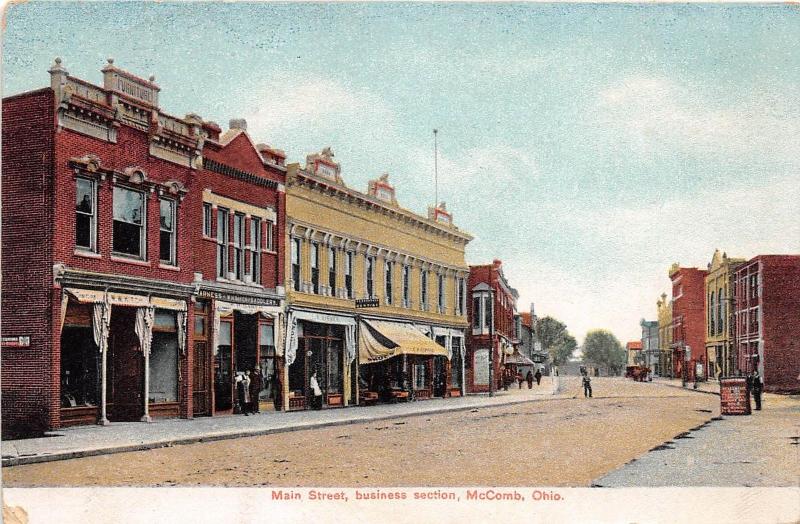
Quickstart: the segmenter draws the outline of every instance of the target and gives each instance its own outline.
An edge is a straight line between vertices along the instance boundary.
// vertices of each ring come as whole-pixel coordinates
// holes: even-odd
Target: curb
[[[2,467],[7,467],[89,457],[94,456],[148,450],[174,446],[275,434],[306,430],[367,423],[375,421],[408,418],[438,414],[499,407],[542,401],[563,400],[554,393],[549,396],[538,398],[515,400],[500,404],[482,406],[478,405],[448,407],[444,406],[423,412],[392,414],[373,416],[363,416],[350,419],[324,422],[314,422],[283,427],[233,431],[162,440],[138,444],[128,444],[91,449],[60,452],[49,454],[2,458]]]
[[[718,396],[721,394],[717,391],[708,391],[700,389],[694,389],[690,387],[686,387],[679,385],[669,383],[657,382],[651,382],[651,384],[655,383],[658,385],[679,389],[694,393],[700,393]]]

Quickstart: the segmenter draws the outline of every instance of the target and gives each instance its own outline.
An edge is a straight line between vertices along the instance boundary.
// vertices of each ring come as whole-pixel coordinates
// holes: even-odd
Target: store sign
[[[234,303],[271,306],[280,306],[280,299],[267,298],[238,295],[224,292],[209,290],[200,290],[196,295],[200,298],[206,298],[225,301]]]
[[[474,381],[475,385],[489,385],[489,349],[480,349],[475,351],[474,358]]]
[[[720,389],[721,415],[751,415],[749,393],[747,390],[746,378],[742,377],[733,377],[729,378],[720,378]]]
[[[375,298],[371,298],[367,299],[355,299],[355,308],[368,308],[379,307],[380,305],[379,299]]]
[[[7,347],[30,347],[30,336],[11,336],[9,337],[2,337],[2,346]]]

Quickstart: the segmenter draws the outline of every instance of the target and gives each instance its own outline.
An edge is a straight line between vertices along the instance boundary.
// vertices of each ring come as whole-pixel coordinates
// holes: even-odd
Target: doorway
[[[110,376],[107,381],[107,385],[110,389],[108,396],[111,405],[108,411],[109,421],[139,421],[144,413],[144,357],[141,351],[138,336],[135,331],[136,313],[136,308],[128,307],[113,307],[111,315],[109,345]]]

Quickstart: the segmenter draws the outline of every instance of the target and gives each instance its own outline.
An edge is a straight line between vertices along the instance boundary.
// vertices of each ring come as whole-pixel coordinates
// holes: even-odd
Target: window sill
[[[262,249],[261,253],[263,254],[276,255],[277,255],[277,251],[276,251],[272,249]]]
[[[97,259],[101,259],[102,255],[93,251],[78,249],[74,249],[74,255],[77,256],[87,258]]]
[[[151,267],[151,262],[139,259],[127,258],[127,257],[111,255],[111,260],[115,262],[119,262],[133,265]]]
[[[216,243],[217,243],[217,240],[214,238],[203,235],[202,238],[202,240],[211,242]]]
[[[171,271],[175,271],[177,272],[181,271],[181,267],[166,263],[159,263],[159,268]]]

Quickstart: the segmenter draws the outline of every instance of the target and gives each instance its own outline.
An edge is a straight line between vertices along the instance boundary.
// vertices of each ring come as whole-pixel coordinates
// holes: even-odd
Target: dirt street
[[[563,377],[565,391],[578,398],[545,400],[510,406],[424,416],[191,445],[6,468],[2,471],[5,486],[185,486],[208,485],[241,486],[432,486],[513,485],[588,486],[592,480],[619,467],[672,437],[704,422],[719,414],[719,397],[651,384],[640,384],[621,379],[593,379],[595,398],[584,400],[578,379]]]

